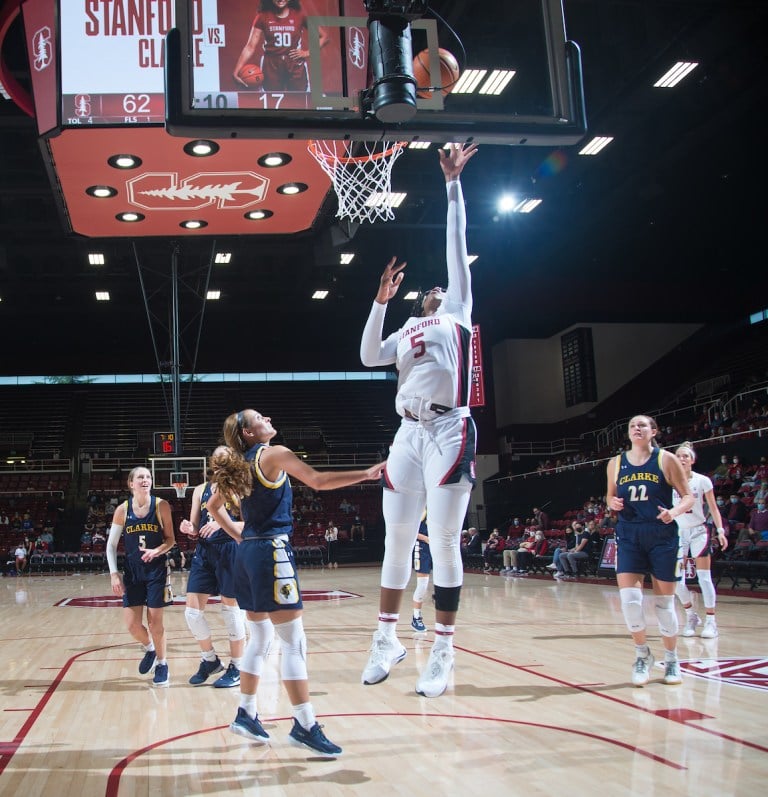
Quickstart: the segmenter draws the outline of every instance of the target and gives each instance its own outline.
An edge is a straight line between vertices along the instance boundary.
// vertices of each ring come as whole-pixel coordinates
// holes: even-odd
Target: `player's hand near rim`
[[[397,263],[397,257],[392,257],[381,276],[379,288],[375,297],[375,301],[380,304],[386,304],[395,296],[404,277],[403,270],[408,262]]]
[[[468,145],[458,144],[452,144],[446,149],[439,149],[440,165],[445,177],[446,182],[458,179],[465,165],[474,155],[477,151],[478,144],[473,143]]]

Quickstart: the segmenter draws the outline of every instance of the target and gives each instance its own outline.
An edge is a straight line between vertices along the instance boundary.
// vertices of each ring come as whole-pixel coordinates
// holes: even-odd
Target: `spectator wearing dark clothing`
[[[533,507],[533,521],[535,528],[544,531],[548,530],[550,527],[550,520],[548,515],[544,511],[537,507]]]
[[[737,494],[731,494],[729,506],[728,506],[725,519],[727,520],[731,532],[735,531],[736,524],[741,523],[746,524],[749,519],[749,512],[748,508],[741,500]]]

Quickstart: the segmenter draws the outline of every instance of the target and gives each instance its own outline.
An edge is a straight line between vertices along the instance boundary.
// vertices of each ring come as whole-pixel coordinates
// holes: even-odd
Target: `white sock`
[[[309,730],[315,725],[316,717],[311,702],[299,704],[292,707],[292,712],[293,716],[304,729]]]
[[[155,648],[154,643],[151,639],[148,645],[142,645],[143,650],[146,652],[150,652],[155,651]]]
[[[254,718],[257,716],[257,696],[254,692],[252,695],[241,693],[240,697],[239,706],[247,713],[249,717]]]
[[[201,651],[202,659],[208,662],[213,662],[217,659],[217,655],[214,648],[209,651]]]

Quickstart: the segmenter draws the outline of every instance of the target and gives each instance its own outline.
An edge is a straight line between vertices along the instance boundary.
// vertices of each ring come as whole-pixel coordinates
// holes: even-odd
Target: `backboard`
[[[153,481],[153,491],[158,492],[166,490],[175,490],[178,497],[180,489],[184,493],[189,487],[193,488],[204,481],[206,477],[206,458],[201,456],[179,457],[150,457],[149,465]]]
[[[291,43],[303,54],[290,69],[306,69],[305,84],[278,83],[276,59],[294,57],[263,49],[269,30],[262,18],[255,27],[258,5],[251,0],[176,0],[175,25],[166,38],[166,130],[175,136],[215,138],[389,140],[437,142],[459,141],[511,145],[558,146],[578,143],[586,131],[579,49],[566,38],[562,0],[518,0],[502,3],[454,2],[449,23],[430,10],[407,24],[412,55],[428,50],[430,65],[437,65],[439,46],[456,55],[463,73],[475,68],[480,76],[471,91],[432,92],[428,99],[417,99],[415,113],[405,121],[383,121],[366,103],[366,91],[372,87],[377,66],[369,56],[369,18],[364,0],[301,0],[300,8],[306,16],[305,41]],[[264,69],[264,82],[246,87],[234,74],[247,52],[249,62]],[[500,94],[487,90],[497,69],[515,73]],[[462,31],[473,41],[483,40],[483,49],[463,52]],[[432,67],[433,85],[439,86],[439,67]]]

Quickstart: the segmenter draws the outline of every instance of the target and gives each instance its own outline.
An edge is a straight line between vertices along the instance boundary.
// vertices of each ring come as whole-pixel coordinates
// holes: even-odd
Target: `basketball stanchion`
[[[394,216],[391,198],[391,174],[393,166],[408,142],[393,142],[387,141],[363,142],[365,154],[357,156],[350,156],[351,143],[347,141],[327,140],[309,140],[308,150],[330,178],[338,199],[337,217],[350,219],[356,222],[373,222],[377,220],[392,220]]]

